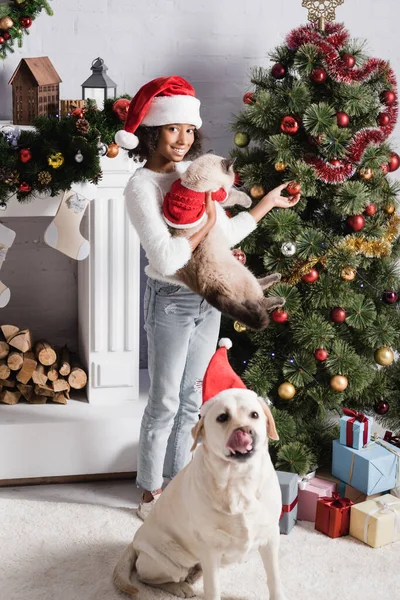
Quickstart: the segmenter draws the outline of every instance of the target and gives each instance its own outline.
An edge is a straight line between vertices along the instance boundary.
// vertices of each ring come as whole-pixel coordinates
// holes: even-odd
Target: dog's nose
[[[242,426],[235,428],[234,432],[235,431],[242,431],[251,435],[253,435],[253,433],[252,429],[248,426]]]

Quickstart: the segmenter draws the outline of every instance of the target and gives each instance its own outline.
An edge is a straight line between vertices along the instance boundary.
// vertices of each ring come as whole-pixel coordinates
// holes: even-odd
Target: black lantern
[[[116,94],[117,84],[106,74],[107,68],[102,58],[98,57],[93,61],[91,66],[92,74],[82,85],[82,100],[92,99],[95,100],[98,109],[102,110],[106,99],[116,98]]]

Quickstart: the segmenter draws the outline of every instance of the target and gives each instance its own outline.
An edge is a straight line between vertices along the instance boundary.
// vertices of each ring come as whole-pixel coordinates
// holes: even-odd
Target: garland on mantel
[[[102,176],[99,157],[106,155],[111,158],[117,157],[119,146],[113,142],[115,134],[122,126],[123,117],[129,102],[129,96],[122,96],[116,100],[112,99],[105,101],[103,110],[98,110],[94,101],[88,100],[85,107],[75,109],[71,115],[58,119],[47,117],[39,117],[34,120],[34,129],[22,130],[16,126],[5,126],[0,132],[0,208],[5,209],[9,198],[16,194],[18,201],[25,202],[37,197],[57,196],[61,191],[69,190],[72,184],[88,182],[97,184]]]
[[[49,16],[53,16],[53,12],[47,0],[10,0],[5,2],[0,0],[0,58],[5,59],[8,53],[13,53],[15,40],[18,44],[18,47],[22,47],[22,39],[24,34],[30,34],[29,29],[35,19],[44,9]]]

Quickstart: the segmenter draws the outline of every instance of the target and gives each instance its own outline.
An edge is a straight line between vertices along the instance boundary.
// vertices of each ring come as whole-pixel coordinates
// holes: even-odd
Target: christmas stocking
[[[90,247],[89,241],[84,238],[80,232],[80,224],[89,200],[73,190],[65,191],[57,212],[53,220],[45,231],[44,237],[45,243],[70,257],[77,260],[83,260],[89,255]]]
[[[7,252],[10,247],[13,243],[16,235],[15,232],[1,224],[0,225],[0,269],[5,259]],[[0,308],[5,307],[8,303],[10,299],[11,293],[8,287],[6,287],[0,280]]]

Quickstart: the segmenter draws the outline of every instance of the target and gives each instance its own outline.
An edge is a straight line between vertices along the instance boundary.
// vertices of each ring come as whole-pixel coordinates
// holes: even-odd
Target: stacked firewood
[[[24,399],[30,403],[43,404],[48,401],[65,404],[70,397],[71,388],[78,390],[84,388],[87,382],[87,374],[66,346],[59,350],[52,346],[48,341],[42,340],[33,343],[30,330],[21,330],[13,325],[4,325],[0,327],[4,337],[4,341],[0,341],[0,402],[8,404],[17,404],[20,399]]]

